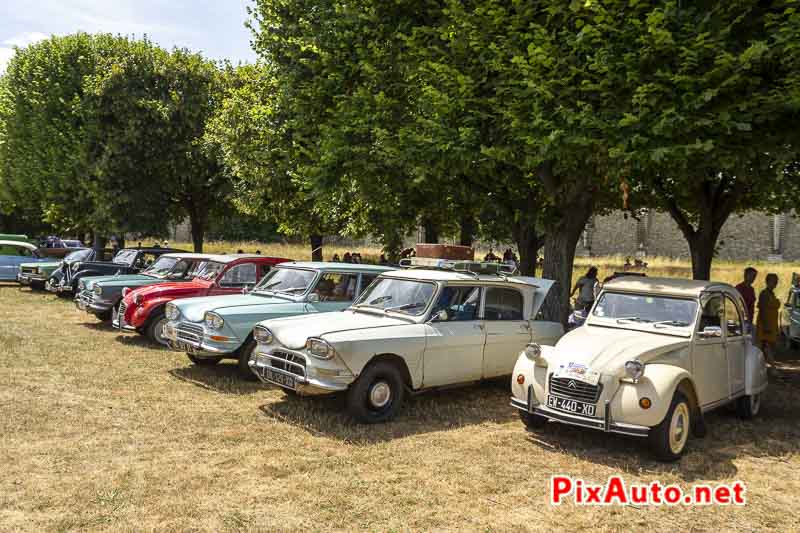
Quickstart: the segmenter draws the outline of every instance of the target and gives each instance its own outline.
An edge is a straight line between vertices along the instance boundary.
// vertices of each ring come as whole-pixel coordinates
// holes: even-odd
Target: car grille
[[[202,341],[204,333],[203,326],[190,323],[182,323],[177,325],[176,329],[176,333],[178,340],[198,344]]]
[[[574,379],[553,377],[551,374],[549,388],[550,393],[560,396],[583,402],[594,403],[598,401],[602,389],[602,385],[591,385]]]
[[[270,364],[273,368],[287,372],[301,377],[305,377],[305,371],[306,363],[305,358],[299,355],[278,350],[270,353]]]
[[[117,317],[118,325],[121,328],[126,325],[125,319],[125,315],[127,307],[123,299],[119,304]]]

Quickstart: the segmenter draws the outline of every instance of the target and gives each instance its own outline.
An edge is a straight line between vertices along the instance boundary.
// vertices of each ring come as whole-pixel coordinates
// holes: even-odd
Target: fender
[[[534,400],[540,403],[544,403],[546,395],[547,377],[549,365],[548,356],[554,348],[551,346],[543,345],[541,358],[546,366],[542,366],[538,365],[527,356],[524,351],[520,353],[511,376],[511,384],[512,396],[518,400],[526,402],[528,397],[528,388],[532,385]],[[520,385],[517,380],[521,374],[524,378],[524,382]]]
[[[126,321],[132,326],[136,328],[143,328],[150,318],[153,312],[176,298],[169,296],[145,300],[140,306],[138,306],[133,314],[130,318],[126,317]]]
[[[768,384],[768,378],[767,369],[762,351],[757,347],[749,343],[745,357],[745,393],[748,395],[758,394],[765,390]]]
[[[694,395],[695,384],[688,371],[682,368],[667,364],[652,363],[645,365],[643,377],[636,383],[622,380],[610,403],[612,418],[615,422],[621,422],[652,427],[658,425],[666,415],[675,392],[681,382],[686,381],[693,387],[690,395]],[[651,408],[643,409],[639,404],[639,400],[644,397],[651,399]],[[700,411],[695,409],[695,417]],[[696,403],[694,398],[690,398],[691,402]]]

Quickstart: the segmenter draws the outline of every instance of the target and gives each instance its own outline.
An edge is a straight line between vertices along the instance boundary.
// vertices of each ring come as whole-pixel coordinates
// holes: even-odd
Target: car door
[[[723,333],[724,307],[724,302],[722,294],[716,293],[706,293],[701,298],[701,314],[695,336],[695,344],[693,350],[693,370],[699,401],[702,408],[710,407],[728,398],[729,392],[728,367]]]
[[[339,311],[350,306],[355,298],[358,285],[358,273],[324,272],[319,278],[307,298],[306,311],[310,313]]]
[[[725,295],[725,330],[726,356],[728,364],[729,394],[731,398],[741,395],[745,388],[745,370],[746,338],[743,327],[742,312],[737,304],[729,295]]]
[[[478,317],[481,299],[481,287],[472,285],[452,285],[443,287],[431,312],[431,319],[425,324],[426,342],[423,364],[423,386],[428,387],[460,383],[479,380],[482,376],[483,354],[486,337],[483,321]]]
[[[257,267],[255,263],[248,262],[246,263],[238,263],[228,268],[211,288],[210,295],[229,294],[241,293],[243,290],[251,288],[255,285],[257,278]]]
[[[483,376],[485,378],[507,375],[511,373],[520,353],[532,339],[531,325],[524,315],[525,305],[524,295],[519,289],[507,287],[488,287],[485,291],[483,310],[483,316],[486,329],[486,344],[484,349]]]
[[[19,265],[30,260],[32,256],[29,250],[26,248],[13,245],[4,245],[0,247],[0,279],[7,280],[15,280],[19,269]]]

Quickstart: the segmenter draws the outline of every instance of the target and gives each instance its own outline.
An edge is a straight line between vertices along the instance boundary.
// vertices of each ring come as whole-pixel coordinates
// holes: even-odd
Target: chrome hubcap
[[[372,406],[379,409],[384,407],[391,401],[391,387],[385,382],[381,381],[373,384],[369,392],[369,401]]]
[[[669,434],[671,451],[676,454],[680,453],[683,449],[688,438],[689,428],[689,412],[686,403],[680,403],[675,408],[670,425],[670,430]]]

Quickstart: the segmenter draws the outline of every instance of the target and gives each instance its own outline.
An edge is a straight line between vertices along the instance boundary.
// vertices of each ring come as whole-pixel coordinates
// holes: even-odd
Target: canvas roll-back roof
[[[721,291],[729,292],[735,290],[732,286],[726,283],[720,282],[674,278],[664,278],[629,276],[624,276],[605,283],[603,287],[604,291],[641,293],[694,298],[699,297],[702,292]]]

